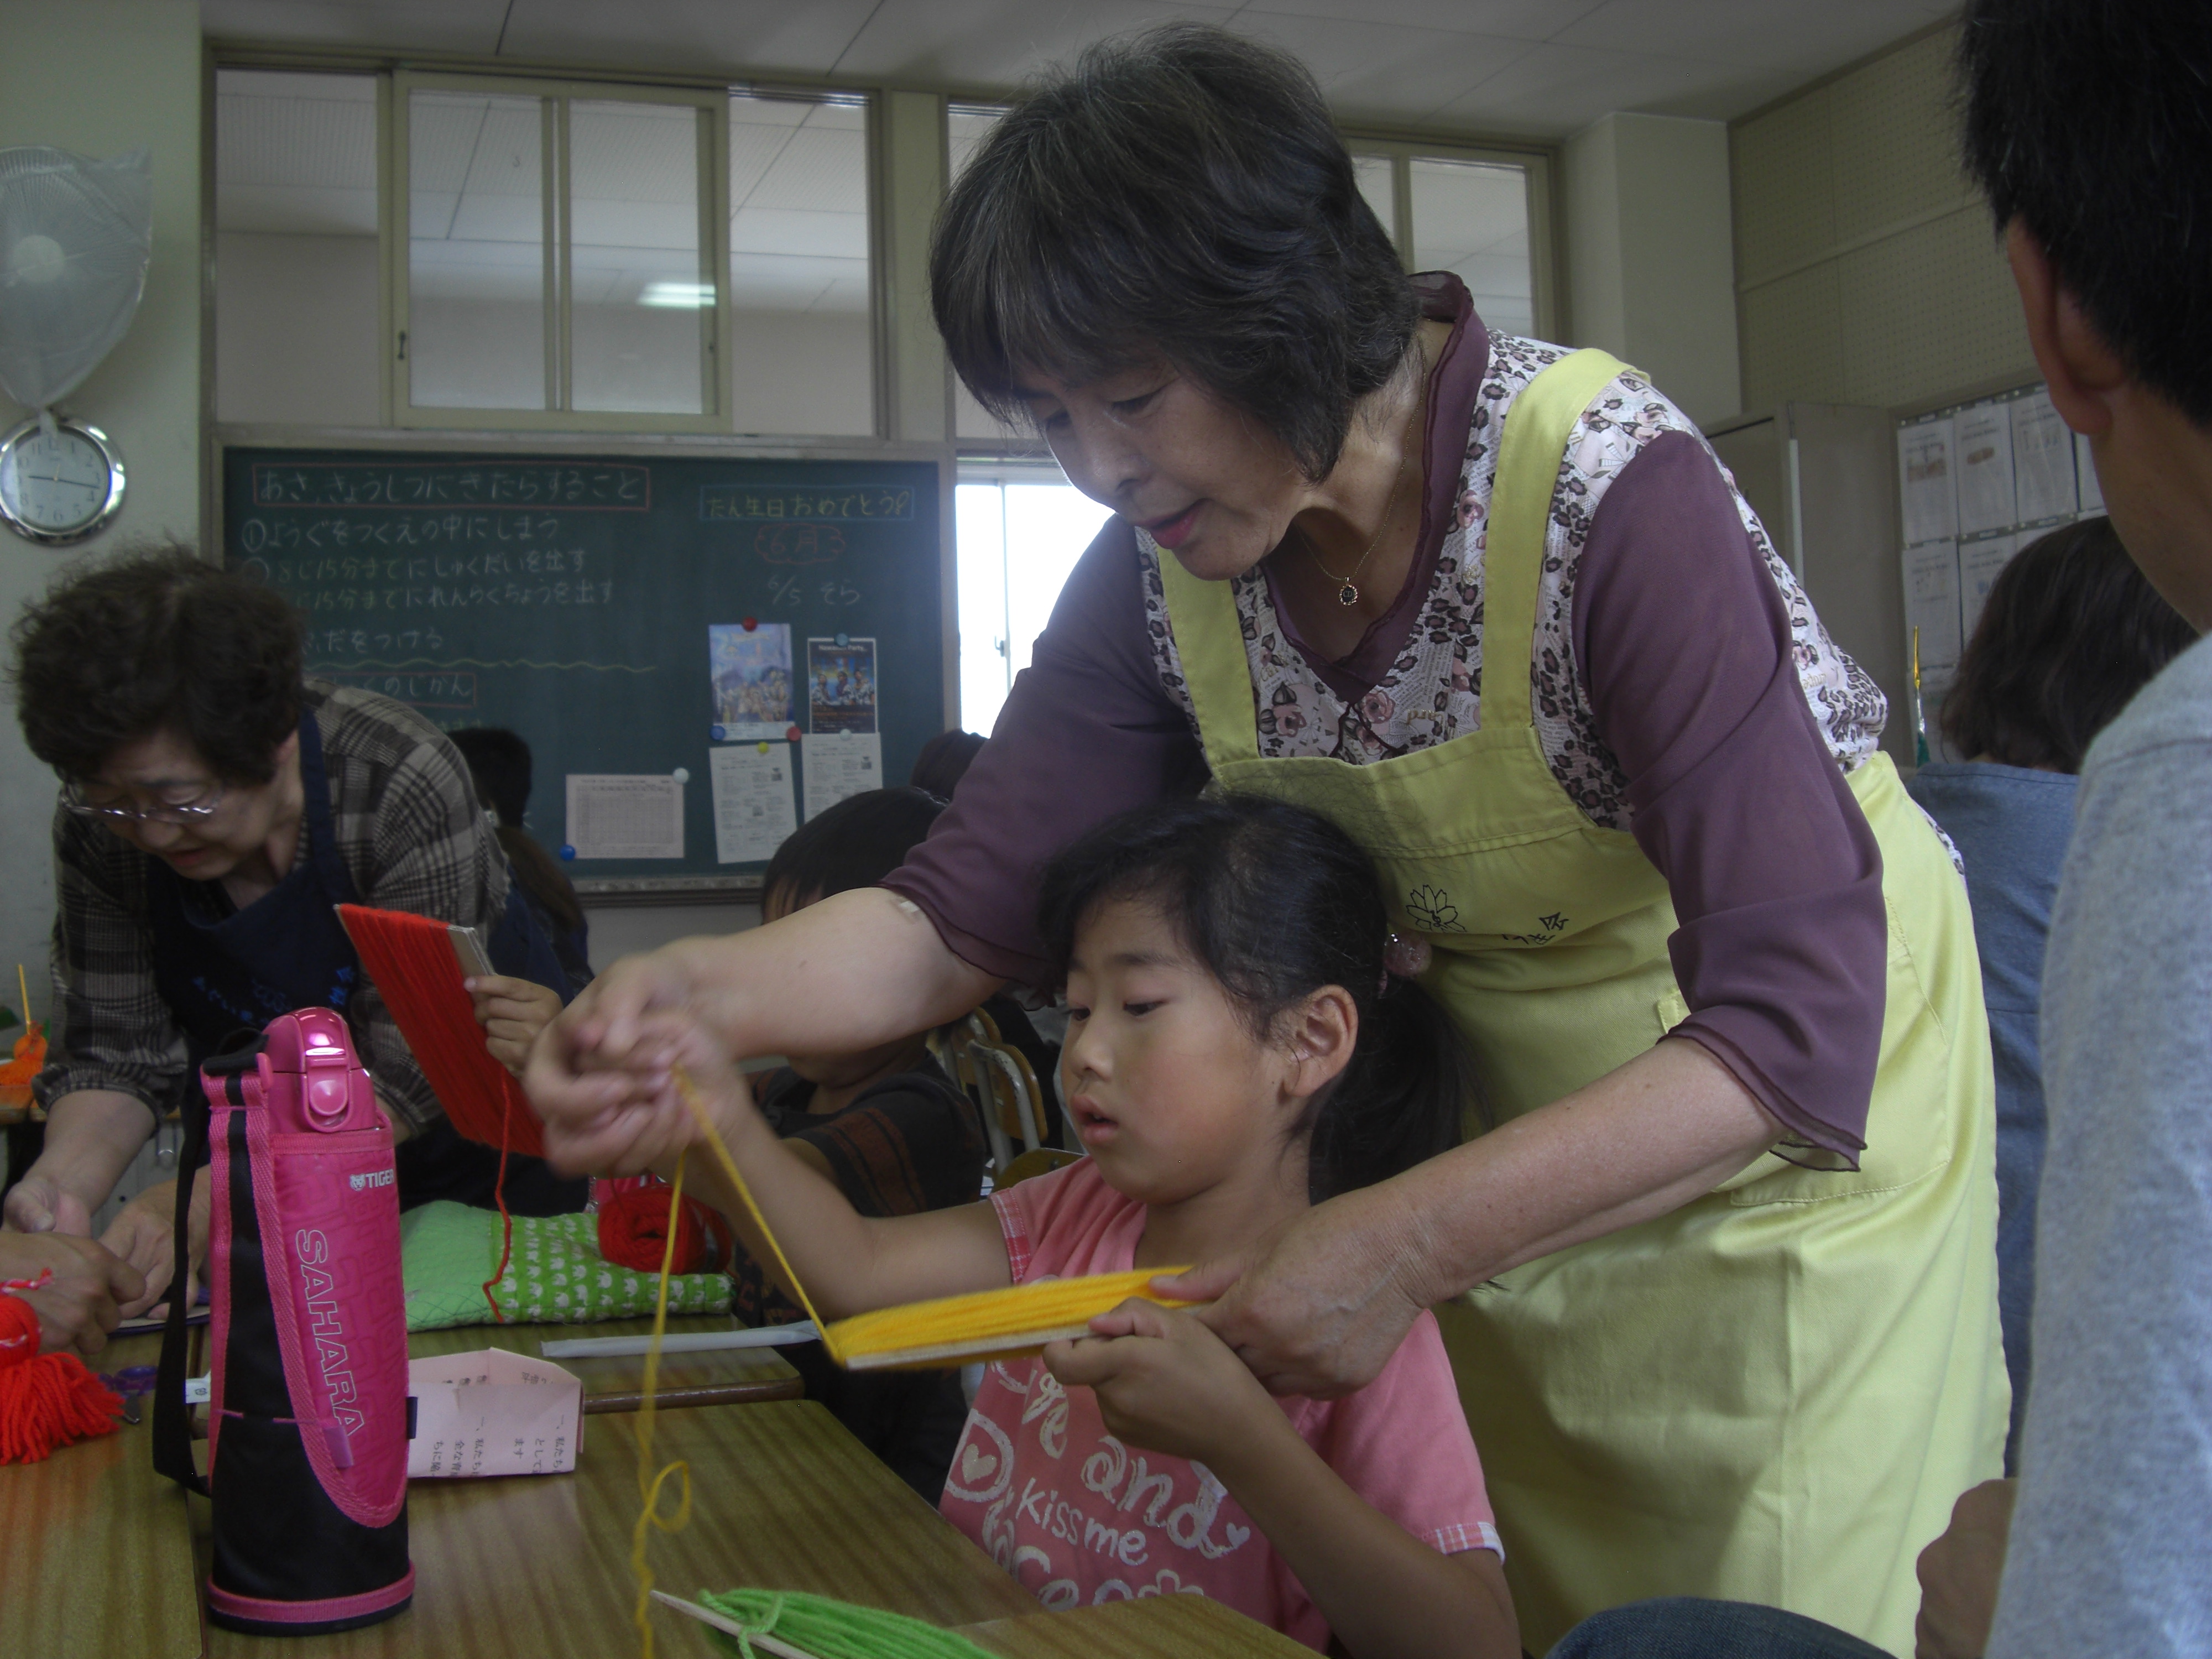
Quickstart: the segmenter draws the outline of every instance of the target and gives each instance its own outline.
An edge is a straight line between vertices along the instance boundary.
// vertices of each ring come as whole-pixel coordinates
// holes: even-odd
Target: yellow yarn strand
[[[672,1262],[681,1213],[684,1159],[680,1153],[671,1189],[670,1210],[657,1290],[653,1327],[644,1362],[641,1398],[636,1425],[639,1447],[638,1484],[642,1507],[632,1534],[631,1566],[638,1588],[633,1619],[639,1635],[641,1659],[653,1659],[653,1642],[648,1612],[654,1577],[646,1559],[649,1529],[672,1534],[688,1526],[691,1506],[691,1489],[687,1462],[675,1460],[652,1474],[657,1372],[665,1328]],[[659,1513],[662,1488],[672,1474],[681,1477],[681,1495],[676,1514],[671,1518]]]

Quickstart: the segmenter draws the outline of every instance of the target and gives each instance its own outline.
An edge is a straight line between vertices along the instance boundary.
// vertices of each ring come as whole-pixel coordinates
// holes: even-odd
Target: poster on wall
[[[1924,694],[1934,696],[1948,686],[1960,650],[1960,614],[1959,599],[1959,562],[1955,543],[1942,540],[1905,550],[1903,562],[1908,647],[1917,637],[1917,657]]]
[[[1993,403],[1961,410],[1955,418],[1958,534],[1966,536],[2009,528],[2015,523],[2010,416],[2007,404]]]
[[[714,714],[710,736],[714,742],[779,741],[787,738],[793,723],[792,638],[788,623],[757,623],[749,629],[742,624],[710,625],[708,630]]]
[[[714,748],[709,757],[718,864],[767,861],[796,827],[791,744],[781,741]]]
[[[566,838],[578,860],[601,859],[681,859],[684,855],[684,783],[675,777],[647,775],[569,775],[565,778]]]
[[[1957,500],[1951,465],[1954,422],[1948,416],[1902,427],[1898,433],[1901,501],[1906,546],[1954,537],[1957,528]]]
[[[884,787],[879,735],[871,732],[815,732],[803,741],[805,816],[810,819],[846,798]]]
[[[2072,515],[2077,510],[2073,436],[2044,390],[2039,389],[2010,404],[2015,498],[2014,523],[2033,524]]]
[[[810,638],[807,641],[808,730],[813,734],[876,733],[878,730],[876,641],[872,638]]]

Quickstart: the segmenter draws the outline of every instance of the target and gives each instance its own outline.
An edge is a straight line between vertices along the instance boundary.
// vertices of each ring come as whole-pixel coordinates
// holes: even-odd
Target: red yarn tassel
[[[422,915],[350,905],[337,907],[347,933],[456,1131],[470,1140],[542,1158],[544,1147],[539,1124],[520,1098],[515,1079],[488,1052],[446,923]]]
[[[34,1310],[15,1295],[0,1293],[0,1464],[44,1461],[56,1448],[112,1432],[124,1410],[123,1399],[106,1389],[73,1353],[37,1354],[41,1329]]]

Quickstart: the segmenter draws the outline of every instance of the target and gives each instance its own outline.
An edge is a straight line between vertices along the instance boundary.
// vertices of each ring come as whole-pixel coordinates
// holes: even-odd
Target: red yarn
[[[607,1261],[637,1271],[658,1273],[662,1262],[668,1231],[668,1185],[658,1182],[622,1192],[603,1201],[598,1212],[598,1237],[601,1255]],[[727,1260],[731,1237],[721,1218],[707,1206],[687,1196],[681,1204],[672,1272],[687,1273],[720,1267]]]
[[[0,1464],[43,1461],[58,1447],[112,1432],[125,1407],[121,1398],[105,1389],[73,1353],[37,1354],[42,1334],[35,1310],[18,1296],[0,1293]]]
[[[477,1143],[542,1158],[542,1133],[511,1074],[489,1054],[445,923],[429,917],[353,905],[337,906],[347,933],[457,1133]]]

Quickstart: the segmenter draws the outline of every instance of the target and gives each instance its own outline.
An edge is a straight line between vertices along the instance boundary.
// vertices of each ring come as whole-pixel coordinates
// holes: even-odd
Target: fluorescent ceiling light
[[[715,304],[716,292],[714,284],[660,281],[647,283],[637,301],[641,306],[663,308],[709,309]]]

